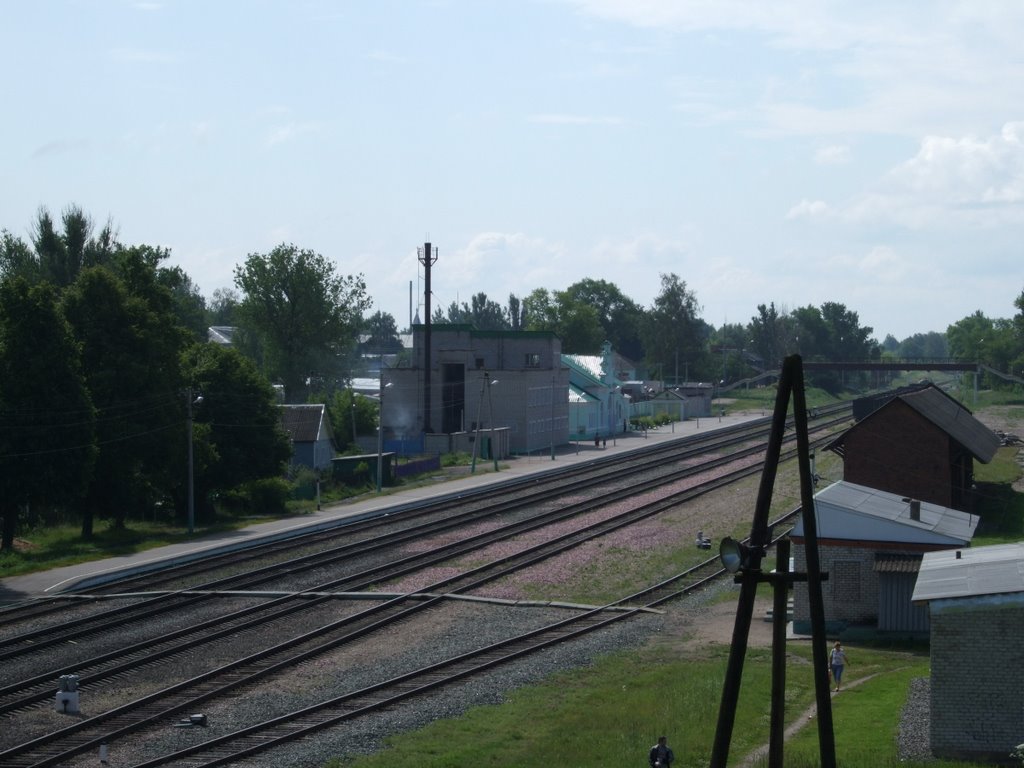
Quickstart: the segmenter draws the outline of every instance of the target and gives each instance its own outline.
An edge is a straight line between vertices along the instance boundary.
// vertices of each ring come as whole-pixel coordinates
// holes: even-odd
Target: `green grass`
[[[663,733],[677,754],[676,768],[707,766],[714,738],[729,646],[706,645],[683,652],[673,638],[658,639],[641,650],[607,656],[588,668],[554,676],[542,684],[514,691],[505,705],[473,708],[462,717],[436,722],[423,729],[389,738],[387,749],[371,756],[331,762],[334,768],[461,768],[465,766],[514,766],[518,768],[580,767],[631,768],[644,765],[648,747]],[[924,650],[890,650],[851,646],[847,686],[872,675],[869,681],[849,687],[832,700],[837,763],[845,768],[873,768],[900,764],[896,750],[895,733],[911,679],[928,675],[928,659]],[[747,652],[728,761],[735,764],[767,742],[770,713],[770,649],[758,648]],[[804,642],[790,642],[787,649],[786,722],[805,721],[808,725],[786,744],[786,766],[818,766],[817,721],[805,716],[814,699],[810,645]],[[929,768],[953,768],[964,763],[928,762]]]
[[[278,518],[268,517],[224,518],[213,524],[198,526],[191,537],[183,527],[161,522],[144,520],[128,520],[124,528],[118,530],[103,520],[96,524],[91,540],[82,540],[80,527],[71,525],[41,526],[18,532],[18,545],[13,553],[0,551],[0,577],[7,577],[144,551],[167,545],[184,542],[205,534],[234,530],[256,523],[270,521]],[[289,511],[296,515],[315,509],[315,500],[311,502],[289,502]]]
[[[1021,476],[1022,470],[1016,460],[1017,448],[1004,447],[999,449],[992,462],[987,465],[975,463],[975,475],[978,502],[975,511],[981,517],[971,546],[978,546],[1014,542],[1024,539],[1024,495],[1013,491],[1012,484]]]

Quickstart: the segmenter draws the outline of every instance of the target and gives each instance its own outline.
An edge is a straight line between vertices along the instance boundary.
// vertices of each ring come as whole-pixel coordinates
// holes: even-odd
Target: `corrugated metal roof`
[[[971,413],[954,399],[932,385],[918,390],[901,392],[869,414],[827,446],[831,450],[843,457],[843,445],[847,435],[851,432],[858,429],[859,425],[872,419],[885,418],[885,413],[898,401],[911,408],[944,432],[982,463],[990,462],[999,446],[999,439],[994,432],[975,418]]]
[[[814,495],[819,537],[824,538],[910,542],[943,545],[964,545],[970,542],[979,521],[978,516],[921,501],[919,519],[911,519],[911,501],[899,495],[840,480]],[[799,518],[792,535],[803,536],[803,521]]]
[[[876,553],[873,569],[875,573],[918,573],[920,568],[922,557],[918,555]]]
[[[925,554],[912,598],[915,602],[1024,592],[1024,542],[1017,543],[931,552]]]
[[[300,405],[288,405],[282,406],[282,427],[293,442],[315,442],[320,438],[321,426],[325,413],[325,406],[321,404],[302,404]]]
[[[920,391],[903,394],[898,398],[944,430],[957,442],[969,451],[980,461],[987,463],[993,458],[999,446],[999,439],[992,430],[979,421],[965,408],[952,398],[933,386]]]
[[[603,359],[601,356],[592,355],[564,354],[562,356],[563,361],[590,376],[598,381],[603,381],[602,367]]]
[[[576,403],[599,402],[599,398],[577,387],[570,385],[569,390],[569,403]]]

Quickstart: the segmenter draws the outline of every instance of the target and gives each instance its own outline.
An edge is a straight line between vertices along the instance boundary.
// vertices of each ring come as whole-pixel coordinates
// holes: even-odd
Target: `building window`
[[[484,358],[478,356],[475,360],[475,366],[478,370],[484,368]]]
[[[541,355],[537,353],[527,353],[525,357],[525,368],[539,368],[541,361]]]

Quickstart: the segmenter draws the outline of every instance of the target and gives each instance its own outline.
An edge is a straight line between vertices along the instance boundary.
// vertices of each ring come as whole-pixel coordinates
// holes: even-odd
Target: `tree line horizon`
[[[216,289],[207,300],[181,266],[166,266],[171,251],[160,246],[123,244],[111,220],[98,227],[80,207],[70,204],[57,219],[40,207],[27,241],[0,228],[0,548],[10,549],[17,524],[56,510],[76,516],[87,539],[96,519],[109,519],[117,527],[132,515],[161,505],[180,519],[187,504],[183,462],[190,410],[195,447],[197,511],[211,516],[215,502],[244,509],[282,493],[275,481],[283,475],[290,448],[280,428],[274,384],[283,384],[286,402],[327,402],[337,435],[350,437],[376,423],[375,407],[352,393],[351,380],[366,370],[365,355],[403,354],[395,317],[372,308],[362,274],[343,275],[335,261],[292,244],[280,244],[266,253],[252,252],[234,268],[234,286]],[[539,287],[523,298],[511,294],[504,307],[483,293],[432,312],[431,323],[470,323],[481,330],[550,331],[559,335],[566,354],[597,354],[604,342],[640,366],[648,379],[718,381],[739,379],[759,359],[768,368],[788,354],[799,353],[807,359],[978,358],[998,369],[1019,373],[1024,366],[1024,290],[1015,302],[1016,316],[992,320],[979,311],[950,325],[945,333],[931,332],[878,342],[854,311],[835,301],[785,311],[771,302],[759,305],[749,322],[713,326],[702,319],[698,297],[676,273],[663,274],[652,306],[643,308],[606,280],[585,278],[560,291]],[[231,326],[237,329],[231,348],[208,342],[209,326]],[[819,371],[817,384],[829,390],[843,384]]]

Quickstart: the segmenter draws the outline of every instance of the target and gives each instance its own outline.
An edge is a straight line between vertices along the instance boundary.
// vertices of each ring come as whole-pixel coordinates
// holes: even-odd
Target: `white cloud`
[[[538,114],[527,117],[528,122],[544,124],[569,125],[619,125],[625,122],[622,118],[610,116],[596,116],[561,114]]]
[[[322,124],[315,122],[300,123],[292,122],[273,129],[267,138],[266,143],[267,148],[292,141],[302,136],[319,133],[322,129]]]
[[[710,98],[679,98],[684,110],[706,115],[708,121],[730,120],[756,135],[847,135],[858,132],[919,136],[931,131],[963,133],[1005,118],[1007,105],[1024,102],[1024,80],[1020,76],[1024,55],[1012,38],[1024,25],[1024,4],[937,2],[924,14],[915,4],[872,2],[838,4],[791,0],[763,4],[742,0],[563,0],[584,15],[672,34],[714,36],[731,42],[737,32],[748,33],[760,66],[744,72],[744,56],[737,50],[735,81],[731,88],[716,91]],[[764,87],[759,100],[753,104],[736,93],[738,84]],[[816,63],[792,72],[796,58]]]
[[[375,50],[368,53],[365,57],[371,60],[383,63],[396,64],[402,64],[408,61],[407,57],[385,50]]]
[[[176,61],[178,57],[170,53],[150,50],[129,48],[116,48],[108,51],[108,56],[115,61],[130,63],[168,63]]]
[[[876,283],[894,284],[906,279],[909,265],[894,248],[886,245],[879,245],[871,248],[859,261],[858,268],[867,280]]]
[[[820,147],[815,153],[815,162],[821,165],[833,165],[849,163],[851,159],[851,155],[850,148],[845,145],[829,145],[831,146]]]
[[[986,138],[929,136],[924,139],[916,156],[892,171],[893,182],[926,198],[953,203],[1015,203],[1024,199],[1024,122],[1006,123],[999,135]]]
[[[620,268],[632,265],[642,265],[648,274],[658,271],[679,271],[678,267],[670,270],[666,265],[677,265],[679,261],[692,252],[692,248],[683,242],[647,233],[622,241],[604,240],[596,245],[591,257],[599,265],[611,268]]]
[[[53,155],[59,155],[69,153],[78,153],[88,149],[90,145],[89,142],[83,139],[75,140],[56,140],[48,142],[37,147],[32,151],[31,156],[34,158],[40,158]]]
[[[853,222],[895,223],[912,229],[947,228],[952,226],[987,227],[1024,221],[1024,149],[1024,122],[1006,123],[999,134],[983,138],[972,136],[928,136],[923,139],[915,156],[893,168],[880,182],[877,189],[850,203],[843,211],[843,216]]]
[[[786,215],[785,219],[811,218],[821,216],[829,211],[829,207],[824,201],[803,199],[789,210]]]

